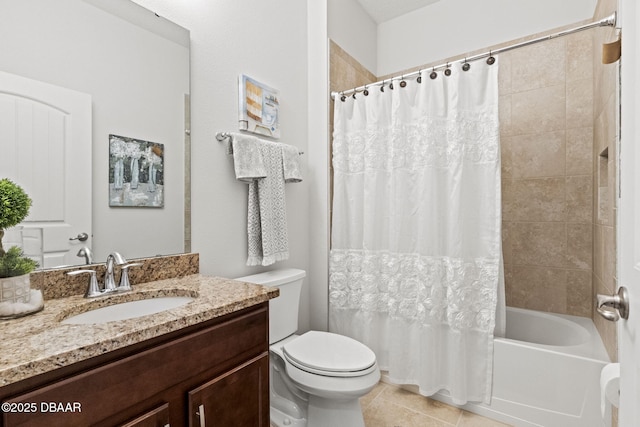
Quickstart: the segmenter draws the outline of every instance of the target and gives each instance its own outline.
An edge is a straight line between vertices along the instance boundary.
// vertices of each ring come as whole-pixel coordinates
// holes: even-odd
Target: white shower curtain
[[[335,101],[333,153],[334,182],[331,250],[330,255],[330,330],[359,339],[375,351],[381,369],[388,370],[391,381],[403,384],[416,384],[425,396],[447,389],[455,403],[474,401],[490,402],[496,309],[505,310],[497,290],[502,282],[500,160],[498,110],[498,66],[475,62],[467,73],[456,67],[448,78],[441,72],[434,81],[423,71],[421,84],[411,79],[403,89],[396,79],[394,89],[371,87],[368,94]]]

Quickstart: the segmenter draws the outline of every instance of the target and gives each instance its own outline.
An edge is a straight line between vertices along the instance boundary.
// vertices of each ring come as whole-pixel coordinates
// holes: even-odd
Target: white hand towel
[[[302,182],[302,177],[300,165],[300,155],[298,149],[294,146],[282,144],[282,148],[283,168],[284,178],[285,182]]]
[[[260,141],[259,147],[266,170],[266,177],[254,181],[249,184],[248,209],[248,254],[247,265],[260,265],[267,266],[279,261],[288,259],[289,255],[288,248],[288,243],[284,181],[282,155],[282,144],[264,141]]]
[[[237,133],[231,133],[231,142],[228,146],[228,152],[233,155],[235,175],[237,180],[248,182],[258,179],[266,177],[267,174],[262,155],[259,147],[262,142],[257,138],[248,135]]]

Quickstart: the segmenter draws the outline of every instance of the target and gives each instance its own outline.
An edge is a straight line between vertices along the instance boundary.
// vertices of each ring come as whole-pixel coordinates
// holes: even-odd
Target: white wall
[[[246,239],[247,191],[246,184],[235,181],[232,160],[225,153],[224,147],[214,139],[217,131],[237,131],[237,75],[243,73],[281,91],[281,142],[293,144],[306,153],[303,157],[305,163],[309,160],[307,102],[307,3],[299,0],[281,0],[277,2],[268,2],[245,0],[192,0],[188,2],[177,2],[173,0],[135,0],[140,4],[175,22],[191,31],[192,207],[192,251],[200,253],[201,273],[233,278],[262,271],[268,268],[246,267],[247,246]],[[309,270],[309,179],[297,184],[287,184],[286,195],[290,259],[276,264],[270,268],[295,267]],[[301,302],[300,329],[305,331],[309,325],[308,281]]]
[[[378,25],[377,75],[382,76],[504,42],[576,22],[592,18],[597,0],[482,0],[443,0]]]
[[[88,159],[93,166],[92,186],[93,247],[96,262],[104,261],[109,252],[117,250],[128,258],[183,251],[184,161],[184,94],[189,92],[189,52],[187,47],[140,28],[80,0],[21,0],[0,2],[0,69],[12,73],[90,94],[92,98],[93,118],[93,159]],[[151,208],[110,208],[108,201],[108,137],[111,133],[165,144],[165,207],[161,209]]]
[[[309,244],[310,274],[308,278],[310,306],[309,314],[311,330],[328,330],[328,264],[329,242],[329,115],[329,93],[327,0],[308,0],[309,68],[309,115],[309,175],[310,181]]]
[[[357,0],[328,0],[328,36],[372,73],[377,75],[377,25],[374,20],[370,17]],[[314,18],[318,19],[321,17],[317,16]]]

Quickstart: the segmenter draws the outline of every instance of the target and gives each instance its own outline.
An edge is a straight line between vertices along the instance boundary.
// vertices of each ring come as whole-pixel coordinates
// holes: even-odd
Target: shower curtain
[[[446,389],[455,403],[462,404],[468,401],[490,402],[493,355],[493,339],[497,312],[503,320],[504,299],[497,289],[502,285],[500,161],[498,107],[498,66],[477,62],[466,72],[455,68],[449,77],[440,73],[436,79],[429,79],[429,72],[422,72],[421,81],[408,80],[403,88],[396,79],[393,89],[372,87],[367,97],[362,93],[335,102],[333,152],[334,185],[330,266],[330,330],[360,340],[376,353],[380,368],[388,371],[391,381],[402,384],[416,384],[425,396]]]

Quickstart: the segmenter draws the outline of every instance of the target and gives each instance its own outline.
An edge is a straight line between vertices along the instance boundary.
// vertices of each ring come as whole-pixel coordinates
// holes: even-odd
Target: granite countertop
[[[226,279],[195,274],[184,277],[168,279],[133,285],[134,291],[89,299],[78,295],[45,301],[44,310],[33,315],[0,322],[0,387],[124,347],[246,308],[279,296],[279,289]],[[99,324],[82,325],[62,324],[60,320],[92,309],[117,303],[161,296],[186,296],[197,297],[194,301],[177,308],[138,318]]]

